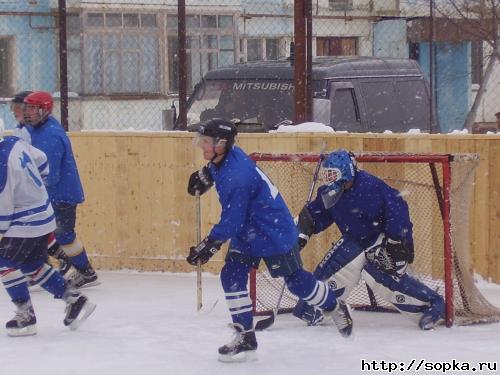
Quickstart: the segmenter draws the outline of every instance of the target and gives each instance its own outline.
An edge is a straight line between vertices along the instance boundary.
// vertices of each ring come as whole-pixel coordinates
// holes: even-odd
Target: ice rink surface
[[[225,364],[217,361],[217,348],[231,340],[232,332],[226,325],[230,321],[218,278],[212,275],[204,275],[204,308],[199,314],[196,310],[196,283],[194,274],[184,275],[155,273],[115,272],[100,272],[101,285],[84,290],[90,299],[98,305],[96,311],[79,330],[72,332],[63,326],[64,303],[41,291],[31,293],[38,320],[38,335],[30,337],[10,338],[6,334],[3,324],[13,316],[14,306],[3,289],[0,293],[0,375],[25,375],[193,375],[282,374],[291,375],[322,374],[337,375],[362,374],[362,361],[385,361],[408,365],[412,359],[439,362],[453,361],[470,362],[472,366],[479,362],[496,362],[496,371],[476,371],[475,374],[500,373],[500,323],[450,328],[440,327],[433,331],[421,332],[415,324],[400,314],[354,312],[354,338],[343,339],[334,327],[307,327],[300,321],[289,315],[280,315],[271,329],[258,333],[258,362]],[[481,282],[479,287],[491,302],[500,307],[500,285]],[[435,374],[444,372],[411,371],[406,374]]]

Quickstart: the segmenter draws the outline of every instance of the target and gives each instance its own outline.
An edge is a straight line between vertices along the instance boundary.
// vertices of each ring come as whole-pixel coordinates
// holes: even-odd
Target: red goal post
[[[446,304],[446,325],[499,321],[500,310],[489,303],[474,284],[470,257],[469,234],[469,208],[473,189],[474,171],[479,161],[478,154],[433,154],[364,152],[355,154],[359,167],[381,178],[399,191],[408,204],[414,232],[415,252],[415,261],[409,269],[410,274],[442,295]],[[305,203],[320,154],[275,154],[255,153],[250,156],[278,188],[293,215],[297,216]],[[262,265],[257,271],[253,271],[250,276],[250,292],[256,314],[266,314],[278,307],[278,312],[290,312],[298,300],[286,289],[279,306],[277,306],[283,285],[283,279],[272,279]],[[312,237],[302,254],[305,268],[312,272],[331,245],[341,235],[333,225],[325,231]],[[347,300],[354,308],[367,310],[384,311],[395,310],[391,305],[374,294],[362,279]],[[315,188],[322,184],[319,180]]]

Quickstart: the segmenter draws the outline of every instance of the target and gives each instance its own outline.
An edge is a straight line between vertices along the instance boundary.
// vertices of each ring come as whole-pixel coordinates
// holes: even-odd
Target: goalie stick
[[[266,329],[270,327],[274,324],[275,319],[278,314],[279,308],[285,291],[286,285],[285,281],[283,279],[283,284],[281,288],[279,297],[276,306],[272,309],[271,314],[267,317],[256,322],[255,327],[255,331],[261,331]],[[314,172],[313,178],[306,203],[306,204],[310,203],[317,181],[322,162],[325,156],[324,154],[320,154],[319,159]]]

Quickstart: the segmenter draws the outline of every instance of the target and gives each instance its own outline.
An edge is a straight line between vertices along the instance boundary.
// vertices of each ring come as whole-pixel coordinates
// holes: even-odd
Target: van
[[[365,57],[322,57],[313,59],[312,70],[313,107],[312,121],[326,124],[336,131],[362,132],[407,132],[411,129],[420,129],[424,131],[436,131],[435,119],[430,124],[431,112],[429,87],[421,68],[416,61],[408,59],[396,59]],[[270,131],[277,128],[280,124],[289,123],[294,119],[294,67],[289,60],[245,63],[219,68],[208,72],[196,86],[188,101],[188,129],[200,122],[217,117],[233,120],[237,123],[240,132]]]

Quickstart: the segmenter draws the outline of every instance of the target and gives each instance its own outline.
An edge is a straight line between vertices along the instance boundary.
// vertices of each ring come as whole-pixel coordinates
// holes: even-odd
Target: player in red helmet
[[[97,275],[90,264],[84,247],[77,237],[75,231],[77,205],[84,201],[84,194],[69,138],[59,122],[51,115],[54,103],[51,93],[40,91],[35,91],[24,98],[24,118],[31,135],[32,145],[41,150],[47,155],[49,166],[49,173],[45,182],[55,214],[57,227],[55,233],[56,239],[62,248],[62,252],[68,256],[70,262],[76,270],[69,276],[69,281],[72,286],[77,288],[97,284]],[[53,255],[57,257],[57,252]]]

